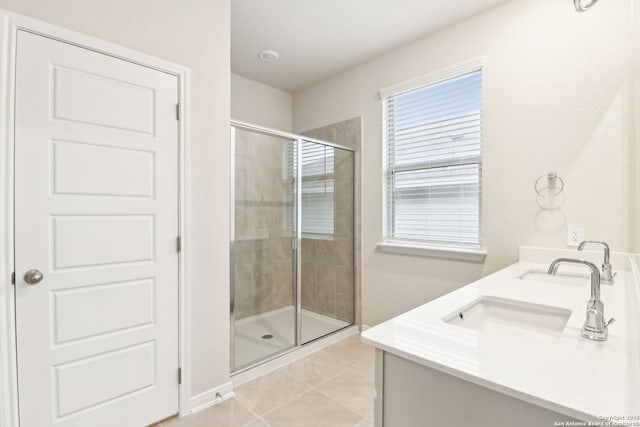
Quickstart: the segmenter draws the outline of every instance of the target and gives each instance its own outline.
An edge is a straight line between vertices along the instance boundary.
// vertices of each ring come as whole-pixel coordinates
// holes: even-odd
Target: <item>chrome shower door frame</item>
[[[350,152],[355,155],[355,150],[348,147],[326,141],[272,129],[235,120],[231,120],[230,145],[230,263],[230,373],[235,374],[240,373],[259,365],[265,363],[297,349],[303,345],[302,340],[302,274],[301,270],[302,260],[301,246],[302,242],[302,214],[301,210],[302,202],[302,142],[306,141]],[[235,175],[236,133],[237,129],[290,140],[295,144],[295,158],[296,170],[294,178],[295,184],[295,201],[293,209],[294,220],[293,240],[294,261],[293,276],[293,292],[295,319],[295,341],[293,347],[275,353],[270,356],[238,369],[235,366],[235,275],[234,271],[235,215]],[[354,253],[354,319],[351,325],[355,322],[355,250]],[[327,335],[339,332],[339,329]],[[353,182],[354,190],[355,197],[355,182]]]
[[[230,367],[230,372],[233,372],[235,367],[235,285],[235,259],[234,261],[235,253],[235,158],[236,154],[235,150],[236,128],[232,125],[230,128],[230,149],[229,168],[230,172],[229,201],[229,251],[230,259],[229,263],[230,291],[230,357],[229,361]]]
[[[294,293],[295,307],[295,344],[294,348],[298,348],[302,343],[301,335],[302,333],[302,292],[301,288],[302,282],[302,252],[301,248],[302,242],[302,158],[302,140],[299,136],[296,140],[295,160],[296,164],[295,183],[296,192],[295,197],[295,206],[294,210],[295,220],[295,265],[294,269],[295,273]]]

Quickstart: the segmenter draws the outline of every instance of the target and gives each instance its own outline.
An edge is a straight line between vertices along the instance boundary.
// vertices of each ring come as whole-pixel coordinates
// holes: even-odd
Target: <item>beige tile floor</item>
[[[158,426],[164,427],[373,427],[374,369],[374,349],[360,342],[360,335],[353,335],[320,351],[236,388],[236,397],[192,416],[165,421]]]

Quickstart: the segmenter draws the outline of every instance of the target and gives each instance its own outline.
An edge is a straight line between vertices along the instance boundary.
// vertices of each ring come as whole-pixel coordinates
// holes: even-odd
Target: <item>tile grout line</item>
[[[304,381],[300,378],[293,374],[289,372],[286,368],[292,364],[305,359],[313,356],[313,355],[326,350],[326,348],[313,353],[306,357],[292,362],[286,365],[274,370],[267,373],[255,379],[248,383],[241,385],[244,386],[254,381],[267,375],[280,371],[291,378],[310,388],[314,388],[316,387]],[[325,382],[334,378],[352,367],[355,367],[355,364],[350,361],[328,353],[330,356],[335,357],[349,364],[349,366],[330,377],[326,380],[321,382],[320,384],[324,384]],[[308,390],[303,393],[288,400],[282,404],[275,407],[266,412],[263,416],[276,410],[289,403],[297,398],[302,396],[311,390]],[[239,401],[242,398],[236,393],[236,397]],[[243,406],[247,406],[244,402]]]
[[[318,386],[324,384],[329,381],[334,379],[339,375],[351,368],[355,368],[361,371],[363,371],[367,373],[366,369],[358,367],[357,365],[367,360],[371,357],[373,357],[374,356],[370,356],[358,361],[354,363],[345,359],[340,358],[340,359],[349,363],[349,367],[346,368],[340,371],[336,374],[332,376],[318,384]],[[311,386],[314,387],[318,387],[316,386]]]
[[[342,341],[339,342],[331,345],[321,350],[322,351],[326,351],[330,354],[342,360],[352,364],[356,364],[372,356],[365,357],[365,358],[354,363],[344,357],[337,354],[334,354],[328,349],[335,346],[341,343]],[[358,342],[358,343],[372,349],[374,348],[370,346],[359,341]],[[345,338],[343,341],[348,339],[352,337],[350,335],[350,337]],[[361,334],[358,334],[360,333],[352,335],[352,336],[359,335]]]
[[[366,421],[370,418],[372,419],[373,417],[373,415],[371,415],[364,418],[364,419],[358,422],[359,423],[353,426],[354,427],[358,427],[362,425]]]
[[[305,391],[301,394],[295,396],[288,400],[282,404],[275,407],[266,412],[262,415],[263,418],[268,415],[282,408],[288,404],[309,393],[312,391],[314,391],[312,386],[305,384],[306,386],[310,387],[310,389]]]
[[[262,416],[263,417],[279,409],[297,399],[314,390],[319,392],[326,397],[330,397],[321,391],[315,386],[305,382],[301,379],[290,373],[286,371],[286,367],[290,365],[286,365],[278,369],[282,369],[284,374],[285,374],[304,385],[310,388],[303,393],[298,395],[275,407],[264,413]],[[349,363],[349,366],[335,374],[319,384],[317,385],[321,385],[333,379],[352,368],[355,368],[355,364],[349,361],[340,358],[340,359]],[[356,412],[336,400],[336,399],[332,398],[330,399],[339,404],[342,407],[350,411],[359,416]]]
[[[251,412],[256,414],[259,418],[263,418],[267,415],[274,411],[279,409],[296,399],[306,394],[313,390],[306,390],[301,394],[297,395],[287,400],[281,404],[274,407],[269,410],[262,415],[257,415],[257,413],[251,410]],[[282,369],[284,374],[288,376],[294,380],[309,388],[313,388],[312,386],[300,380],[294,376],[284,370],[284,367],[277,370]],[[247,406],[247,405],[243,403],[244,406]],[[249,408],[247,407],[247,409],[251,409]]]
[[[268,427],[272,427],[265,417],[280,409],[294,401],[314,391],[327,398],[342,408],[355,415],[360,418],[352,427],[356,427],[374,414],[370,414],[363,416],[336,398],[327,393],[323,392],[319,387],[331,381],[344,374],[353,368],[360,373],[370,374],[369,369],[357,365],[359,365],[368,360],[373,356],[363,357],[354,362],[330,351],[327,349],[340,343],[340,341],[327,347],[319,349],[304,358],[291,362],[275,370],[260,376],[262,377],[279,370],[288,377],[299,383],[307,388],[305,391],[289,399],[277,406],[260,415],[245,403],[238,394],[230,400],[235,400],[240,406],[247,410],[254,418],[240,426],[245,427],[257,421],[264,423]],[[326,378],[316,385],[310,384],[287,370],[287,368],[298,361],[313,357],[313,356],[323,352],[328,356],[332,357],[345,363],[346,367],[340,370],[336,373]],[[156,427],[163,427],[167,425],[166,422],[160,422]],[[345,340],[351,338],[347,337]]]
[[[354,369],[360,372],[365,374],[370,375],[370,372],[363,368],[356,366],[361,363],[368,360],[371,356],[370,356],[356,362],[352,364],[348,367],[315,386],[312,385],[313,388],[326,397],[337,403],[341,406],[347,409],[362,418],[358,423],[360,423],[373,414],[369,414],[365,416],[363,416],[345,404],[329,394],[320,389],[319,387],[335,379],[339,376],[343,374],[351,369]]]
[[[329,377],[316,385],[310,385],[311,387],[316,388],[336,378],[350,369],[354,368],[355,366],[356,365],[351,365],[346,368],[340,371],[334,375]]]
[[[363,362],[367,361],[370,358],[367,358],[360,362],[359,362],[352,367],[356,367],[355,368],[367,373],[367,374],[371,374],[371,373],[375,375],[375,370],[374,368],[374,372],[370,372],[369,368],[361,367],[357,365],[359,365]],[[374,358],[374,356],[370,357],[373,358]]]
[[[361,418],[355,426],[365,420],[373,414],[370,414],[363,416],[337,399],[319,389],[318,387],[329,382],[353,368],[362,373],[369,375],[370,373],[364,368],[356,366],[374,356],[368,356],[361,359],[354,363],[350,360],[341,357],[328,351],[327,354],[348,363],[349,366],[335,374],[329,377],[320,383],[316,385],[309,384],[305,382],[300,378],[286,371],[286,368],[289,364],[281,368],[289,375],[293,378],[304,383],[305,384],[329,399],[336,403],[341,407],[346,409]],[[308,393],[307,391],[301,395],[274,409],[265,414],[267,414],[278,409],[296,399]],[[329,347],[326,348],[319,351],[326,351]],[[307,357],[313,356],[311,355]]]
[[[340,406],[346,409],[362,418],[357,422],[360,423],[370,415],[364,416],[364,417],[351,408],[345,405],[345,404],[334,397],[330,395],[315,387],[314,388],[314,389],[324,396],[328,398],[336,403]],[[357,426],[357,424],[354,425]]]
[[[235,398],[239,404],[243,407],[256,418],[246,423],[241,426],[242,427],[246,426],[256,421],[257,420],[263,421],[269,427],[271,427],[269,423],[268,423],[260,416],[254,411],[245,404],[239,399],[236,396]]]
[[[346,362],[349,366],[339,371],[335,374],[327,379],[324,380],[317,385],[323,384],[328,381],[334,378],[347,370],[352,367],[355,367],[355,364],[352,364],[351,362],[333,355],[329,354],[330,356],[335,357],[342,361]],[[310,386],[311,387],[315,387],[314,385],[307,383],[302,379],[293,374],[288,372],[289,371],[284,371],[288,374],[297,380],[302,382]],[[286,365],[283,369],[287,367],[290,365]],[[300,359],[303,360],[305,359]]]
[[[360,418],[355,425],[359,424],[360,423],[368,417],[368,414],[367,416],[363,416],[343,403],[339,401],[335,398],[325,393],[318,389],[315,390],[319,392],[319,393],[332,401],[353,414]]]
[[[235,399],[256,418],[242,425],[241,427],[246,426],[258,420],[263,421],[268,427],[272,426],[266,421],[265,417],[309,393],[315,391],[319,393],[353,414],[360,418],[353,427],[356,427],[373,414],[363,416],[340,401],[332,396],[322,391],[318,387],[338,377],[353,368],[362,373],[371,374],[364,368],[356,366],[372,357],[372,356],[365,357],[355,362],[342,357],[326,350],[331,347],[341,342],[340,341],[329,346],[312,353],[306,357],[290,363],[263,375],[262,377],[266,375],[280,370],[286,375],[296,381],[309,388],[309,389],[287,400],[281,404],[260,415],[243,402],[237,393]],[[321,352],[325,352],[330,356],[334,357],[348,364],[348,366],[316,385],[309,384],[294,374],[288,372],[287,367],[300,360],[311,357]]]
[[[345,362],[351,364],[349,365],[354,365],[359,362],[354,363],[351,361],[345,358],[331,353],[332,352],[327,351],[327,354]],[[324,348],[326,349],[324,349],[320,351],[325,351],[328,349]]]
[[[357,422],[359,424],[372,414],[367,415],[363,416],[339,400],[320,389],[319,387],[335,379],[339,376],[345,373],[351,369],[355,369],[363,373],[370,374],[363,369],[358,367],[357,365],[362,362],[367,360],[370,357],[367,357],[355,363],[351,363],[349,360],[350,366],[340,371],[334,375],[328,378],[324,381],[316,385],[310,385],[312,388],[331,400],[338,404],[342,407],[363,418]]]
[[[279,406],[274,408],[266,413],[260,418],[270,427],[272,426],[263,418],[266,416],[282,408],[292,402],[314,391],[319,393],[323,396],[329,399],[335,403],[342,408],[348,411],[361,418],[353,427],[355,427],[360,423],[365,420],[368,416],[363,417],[359,414],[353,410],[337,400],[329,396],[313,386],[308,385],[311,389],[291,399],[285,403]]]
[[[354,368],[360,371],[368,374],[370,373],[366,369],[357,367],[356,365],[367,359],[361,361],[354,364],[351,364],[347,367],[339,371],[335,374],[329,377],[316,385],[310,384],[305,382],[300,378],[288,372],[285,372],[295,379],[302,382],[310,387],[315,388],[324,384],[334,379],[340,375],[344,373],[350,369]],[[343,360],[345,359],[340,359]]]

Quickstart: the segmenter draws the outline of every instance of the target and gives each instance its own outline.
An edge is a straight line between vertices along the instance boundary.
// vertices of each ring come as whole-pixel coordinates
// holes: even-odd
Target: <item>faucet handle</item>
[[[613,285],[614,283],[614,278],[617,274],[617,272],[613,273],[611,264],[606,264],[606,263],[602,265],[601,279],[601,283],[607,285]]]
[[[604,328],[606,329],[611,325],[616,322],[616,319],[614,318],[609,319],[606,323],[605,321]]]

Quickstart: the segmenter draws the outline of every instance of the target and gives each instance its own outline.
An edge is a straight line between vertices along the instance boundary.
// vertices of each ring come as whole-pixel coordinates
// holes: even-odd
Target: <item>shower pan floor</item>
[[[235,369],[245,367],[284,350],[295,347],[295,311],[293,305],[261,314],[241,319],[235,322]],[[301,334],[302,344],[351,325],[349,323],[303,309],[301,314],[302,320]]]

